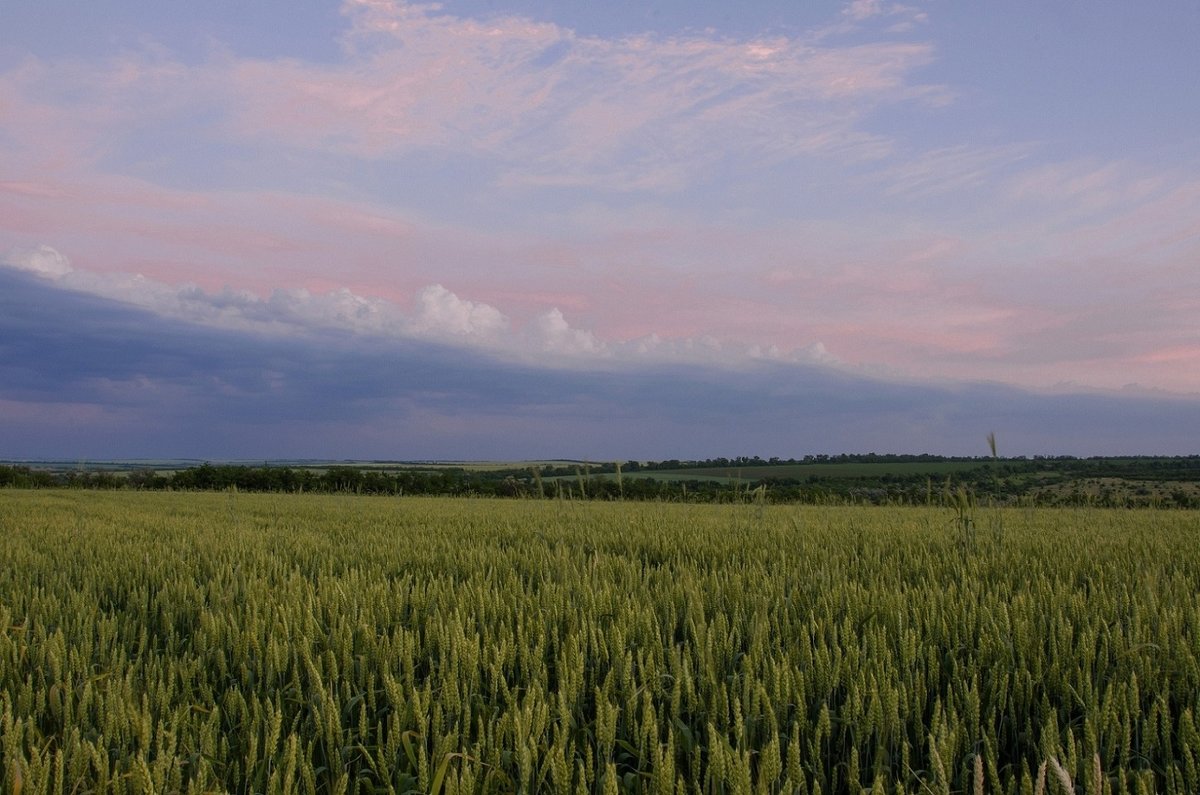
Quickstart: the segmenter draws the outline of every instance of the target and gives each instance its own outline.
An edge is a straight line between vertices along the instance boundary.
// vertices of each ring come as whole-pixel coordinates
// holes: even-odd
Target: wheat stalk
[[[1066,792],[1073,794],[1075,791],[1074,785],[1069,774],[1056,758],[1051,757],[1050,762],[1051,766],[1056,777]]]
[[[1044,760],[1039,766],[1034,792],[1034,795],[1045,795],[1047,776],[1047,764]]]

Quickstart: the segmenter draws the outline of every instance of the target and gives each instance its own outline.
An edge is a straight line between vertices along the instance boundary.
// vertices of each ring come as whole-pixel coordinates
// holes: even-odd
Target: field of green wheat
[[[1048,793],[1200,793],[1200,518],[1190,512],[1152,511],[810,507],[308,496],[4,490],[0,496],[0,784],[5,792],[836,793]]]

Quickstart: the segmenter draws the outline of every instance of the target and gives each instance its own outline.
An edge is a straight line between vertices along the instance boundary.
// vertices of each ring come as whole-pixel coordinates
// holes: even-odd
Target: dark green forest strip
[[[749,458],[651,462],[597,463],[556,461],[517,463],[473,462],[264,462],[260,464],[173,462],[103,462],[92,465],[46,462],[0,464],[0,487],[276,492],[285,493],[335,493],[708,502],[747,502],[814,504],[942,505],[961,487],[979,502],[1004,505],[1200,508],[1200,456],[1165,458],[957,458],[869,455],[811,456],[801,461]]]

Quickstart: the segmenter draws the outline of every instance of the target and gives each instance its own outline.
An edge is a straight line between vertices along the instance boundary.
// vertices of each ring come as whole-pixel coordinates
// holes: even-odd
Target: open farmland
[[[1180,511],[771,506],[281,495],[0,490],[0,765],[6,792],[823,792],[1035,792],[1040,769],[1053,793],[1069,775],[1081,792],[1200,792],[1200,546],[1195,513]]]
[[[985,465],[982,461],[940,461],[936,462],[898,462],[810,463],[753,465],[749,466],[703,467],[656,471],[655,475],[678,478],[695,477],[708,477],[731,481],[779,480],[829,477],[833,476],[865,478],[887,475],[917,475],[943,478],[949,475],[978,469]]]

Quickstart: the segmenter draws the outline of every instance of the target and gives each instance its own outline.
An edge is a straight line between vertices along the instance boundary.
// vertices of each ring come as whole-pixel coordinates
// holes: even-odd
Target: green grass
[[[623,472],[623,478],[647,478],[655,480],[675,482],[686,481],[706,481],[727,484],[756,482],[762,480],[790,480],[805,481],[811,477],[823,479],[860,479],[877,478],[887,475],[904,476],[913,475],[930,476],[936,479],[989,465],[987,461],[947,461],[943,462],[815,463],[784,464],[734,467],[688,467],[676,469],[641,469]],[[589,472],[588,477],[614,479],[616,474]],[[548,477],[547,479],[575,480],[577,474]]]
[[[672,470],[655,470],[648,474],[684,479],[720,478],[726,480],[794,479],[799,481],[813,476],[821,478],[837,477],[856,478],[871,478],[883,475],[919,475],[942,476],[980,468],[989,462],[983,461],[947,461],[943,462],[812,463],[735,467],[707,467]]]
[[[972,792],[978,764],[986,792],[1033,793],[1039,764],[1054,759],[1087,792],[1200,792],[1200,596],[1200,555],[1194,513],[1146,511],[972,509],[968,525],[949,510],[509,501],[266,495],[0,491],[0,788],[7,792],[817,792]]]

